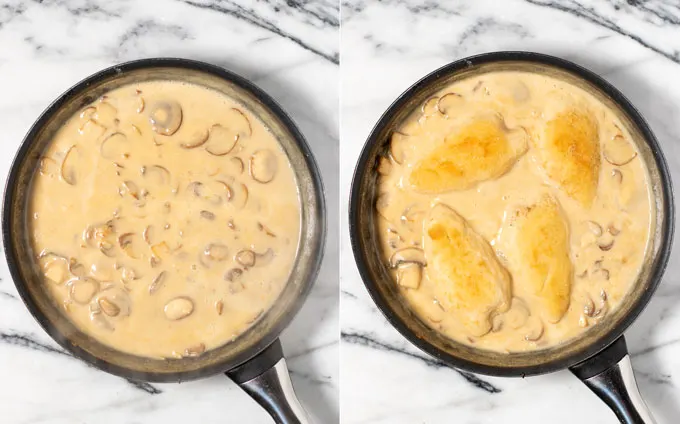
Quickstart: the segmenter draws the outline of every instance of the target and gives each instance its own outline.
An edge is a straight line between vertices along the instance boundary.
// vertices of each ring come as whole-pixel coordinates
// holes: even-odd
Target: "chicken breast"
[[[424,244],[427,263],[426,271],[429,280],[433,283],[437,299],[448,313],[455,314],[458,319],[473,336],[485,335],[491,328],[491,317],[494,313],[507,311],[511,297],[511,288],[510,275],[500,263],[490,245],[468,225],[464,218],[452,209],[442,204],[438,204],[432,207],[424,224],[425,240]]]
[[[511,130],[507,129],[498,115],[491,115],[481,118],[476,118],[445,138],[444,143],[433,150],[416,164],[408,179],[415,190],[425,193],[439,193],[456,190],[468,189],[483,181],[498,178],[509,170],[520,156],[525,153],[528,147],[527,133],[522,128]]]
[[[547,123],[543,133],[540,137],[536,137],[536,157],[537,162],[551,180],[555,182],[558,187],[583,206],[589,208],[596,197],[601,163],[598,123],[595,118],[585,111],[572,108],[558,114]]]
[[[517,208],[506,223],[507,227],[502,230],[503,237],[510,237],[512,244],[506,253],[513,266],[514,288],[518,293],[537,297],[541,306],[543,318],[553,323],[559,322],[569,307],[572,282],[572,264],[569,254],[569,240],[568,227],[557,200],[549,195],[544,195],[532,206]]]

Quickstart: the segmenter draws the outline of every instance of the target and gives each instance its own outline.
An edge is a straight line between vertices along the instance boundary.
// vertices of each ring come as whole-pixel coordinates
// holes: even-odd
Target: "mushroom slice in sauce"
[[[126,135],[120,132],[114,132],[102,140],[99,150],[102,157],[111,160],[115,160],[124,159],[128,149],[128,140]]]
[[[227,246],[223,244],[217,243],[210,243],[204,250],[204,254],[209,260],[214,261],[220,262],[226,260],[228,257],[229,251]]]
[[[231,157],[229,160],[229,169],[235,173],[236,174],[242,174],[244,171],[245,167],[244,163],[242,159],[238,157]]]
[[[234,132],[229,128],[216,124],[211,127],[205,150],[212,155],[217,156],[223,156],[231,152],[239,139],[239,134]]]
[[[123,233],[118,238],[118,243],[120,247],[130,258],[137,259],[141,257],[141,249],[139,237],[136,233]]]
[[[397,268],[397,282],[400,286],[405,287],[411,289],[417,289],[419,288],[422,276],[422,268],[420,264],[411,262],[412,263],[404,263],[400,264]]]
[[[91,302],[91,310],[99,310],[109,318],[122,318],[130,315],[132,306],[130,298],[126,291],[117,287],[113,286],[103,290],[94,297]]]
[[[193,149],[199,147],[203,145],[207,142],[209,135],[209,131],[206,129],[200,130],[194,133],[187,142],[180,143],[180,147],[187,149]]]
[[[393,161],[400,165],[404,163],[405,159],[405,152],[404,145],[408,136],[400,132],[395,131],[391,137],[389,153]]]
[[[107,127],[112,127],[116,125],[118,110],[108,102],[103,101],[99,103],[96,107],[96,111],[91,115],[91,118]]]
[[[400,249],[394,252],[389,261],[392,268],[395,268],[404,263],[415,263],[421,266],[426,266],[427,262],[425,258],[424,250],[418,248],[412,247],[408,247],[406,248]]]
[[[183,296],[172,299],[164,306],[164,311],[166,318],[172,321],[175,321],[183,319],[191,315],[194,309],[194,302],[190,298]]]
[[[430,116],[435,114],[439,112],[438,106],[439,104],[439,97],[435,96],[428,99],[422,104],[421,109],[423,116]]]
[[[48,256],[42,266],[45,277],[52,282],[59,285],[64,283],[69,277],[69,261],[67,258],[59,256]]]
[[[78,304],[85,305],[89,303],[95,295],[99,289],[99,283],[94,279],[87,277],[82,277],[78,278],[74,278],[66,282],[66,286],[68,289],[68,299]]]
[[[226,281],[230,282],[234,282],[239,280],[243,273],[243,270],[239,268],[232,268],[225,273],[224,278]]]
[[[171,174],[169,170],[165,167],[160,165],[152,165],[143,168],[143,173],[144,177],[160,185],[166,184],[170,183],[171,179]]]
[[[245,207],[248,201],[249,197],[249,192],[248,187],[244,184],[239,182],[235,182],[233,186],[233,190],[232,195],[231,202],[237,209],[241,209]]]
[[[620,134],[613,137],[610,141],[605,143],[603,147],[603,158],[610,164],[614,166],[623,166],[628,164],[636,158],[638,154],[634,149],[630,142],[624,139]]]
[[[271,150],[265,149],[256,151],[251,157],[249,163],[249,172],[251,177],[257,182],[265,184],[271,182],[275,177],[277,170],[277,159],[274,153]]]
[[[248,249],[244,249],[235,254],[234,260],[241,265],[246,269],[254,266],[256,262],[256,256],[254,251]]]
[[[461,107],[464,102],[463,98],[460,94],[451,92],[453,93],[448,93],[439,98],[437,104],[437,109],[441,114],[447,118],[449,117],[453,110]]]
[[[67,151],[60,167],[60,175],[63,181],[70,185],[76,185],[81,171],[83,171],[78,168],[82,166],[84,158],[77,145],[72,145]]]
[[[175,101],[163,101],[155,103],[150,109],[149,120],[153,131],[160,135],[169,136],[173,135],[180,127],[183,119],[182,110],[181,106]]]
[[[149,294],[153,294],[157,292],[163,285],[165,281],[166,277],[166,271],[161,271],[158,275],[154,277],[150,284],[148,288]]]

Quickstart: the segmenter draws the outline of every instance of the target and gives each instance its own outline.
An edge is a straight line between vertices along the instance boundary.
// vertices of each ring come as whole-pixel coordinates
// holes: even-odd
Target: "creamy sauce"
[[[148,357],[172,357],[195,356],[233,340],[269,308],[287,281],[297,250],[300,227],[300,210],[296,181],[288,159],[273,135],[254,115],[222,94],[199,86],[169,81],[154,81],[118,88],[82,110],[61,128],[46,151],[33,180],[29,217],[33,247],[45,275],[45,287],[77,327],[91,336],[120,351]]]
[[[628,134],[613,113],[584,90],[545,76],[505,71],[459,81],[427,101],[393,135],[388,154],[377,164],[380,176],[376,209],[383,253],[404,298],[428,325],[454,340],[480,348],[503,352],[526,351],[549,347],[573,338],[596,324],[616,308],[634,283],[644,257],[652,216],[647,172]]]

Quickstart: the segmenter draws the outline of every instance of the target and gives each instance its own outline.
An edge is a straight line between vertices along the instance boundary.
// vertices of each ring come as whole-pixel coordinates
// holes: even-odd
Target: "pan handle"
[[[276,339],[270,346],[245,363],[225,373],[228,377],[236,383],[245,391],[269,413],[277,424],[312,424],[311,420],[300,403],[294,391],[284,356],[280,340]]]
[[[612,409],[622,424],[657,424],[650,411],[640,395],[633,371],[625,340],[622,336],[600,353],[582,362],[571,367],[570,371],[574,374]]]

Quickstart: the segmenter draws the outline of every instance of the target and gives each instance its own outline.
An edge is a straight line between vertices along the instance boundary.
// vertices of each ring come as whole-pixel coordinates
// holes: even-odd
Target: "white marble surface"
[[[590,68],[618,87],[645,115],[662,144],[676,183],[680,180],[680,12],[677,0],[601,0],[588,2],[580,0],[492,0],[436,2],[425,0],[343,0],[341,39],[341,194],[341,303],[343,340],[341,348],[341,399],[343,423],[518,423],[527,424],[616,423],[616,418],[602,402],[568,372],[523,379],[477,378],[443,367],[413,347],[389,325],[371,301],[354,266],[347,228],[347,195],[355,162],[369,131],[392,100],[419,78],[450,61],[478,53],[497,50],[530,50],[561,56]],[[663,282],[646,311],[626,334],[640,388],[659,423],[677,423],[680,419],[680,279],[680,253],[676,248]]]
[[[304,405],[322,423],[338,422],[338,291],[337,287],[338,171],[338,96],[335,82],[338,76],[338,3],[332,0],[297,1],[199,0],[46,0],[40,1],[0,0],[0,176],[4,179],[15,150],[35,118],[58,95],[80,79],[100,69],[126,60],[158,56],[174,56],[204,60],[230,69],[252,80],[277,100],[290,113],[309,140],[323,174],[328,202],[329,226],[326,259],[318,281],[303,310],[282,337],[295,386]],[[267,415],[235,385],[222,376],[181,384],[134,385],[122,379],[94,370],[67,355],[41,330],[18,299],[3,258],[0,271],[0,422],[12,424],[48,423],[53,424],[98,423],[132,424],[171,423],[271,423]]]

